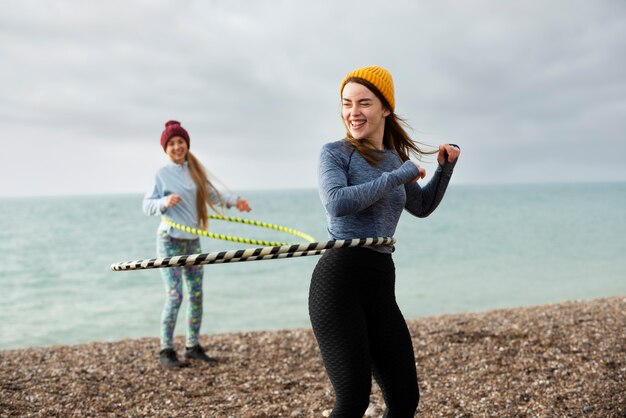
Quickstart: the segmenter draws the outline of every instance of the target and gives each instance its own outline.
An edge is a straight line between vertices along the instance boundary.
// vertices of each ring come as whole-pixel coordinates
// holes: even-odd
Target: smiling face
[[[382,102],[373,92],[363,85],[355,82],[348,82],[344,87],[342,93],[342,118],[347,129],[351,136],[357,140],[366,139],[379,149],[383,149],[383,138],[385,123],[385,117],[389,115],[390,111],[384,107]]]
[[[188,149],[187,143],[182,137],[178,136],[174,136],[168,140],[165,152],[174,163],[178,164],[182,164],[186,160]]]

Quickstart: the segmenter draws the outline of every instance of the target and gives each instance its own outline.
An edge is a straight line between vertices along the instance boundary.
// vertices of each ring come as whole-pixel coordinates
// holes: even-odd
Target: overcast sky
[[[339,117],[339,84],[346,72],[369,64],[387,67],[395,79],[397,113],[414,127],[414,138],[435,146],[445,141],[459,144],[463,152],[452,181],[458,184],[552,182],[626,181],[626,4],[623,0],[441,1],[294,1],[184,1],[42,1],[4,1],[0,18],[0,196],[61,195],[146,192],[157,169],[167,161],[158,141],[166,119],[179,119],[191,135],[191,149],[211,171],[234,190],[316,187],[317,154],[324,143],[342,138],[344,132]],[[425,165],[430,175],[435,168],[432,161]]]

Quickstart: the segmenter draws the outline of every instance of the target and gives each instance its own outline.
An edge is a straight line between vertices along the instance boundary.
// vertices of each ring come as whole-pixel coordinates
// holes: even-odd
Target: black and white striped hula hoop
[[[111,270],[116,271],[137,270],[141,269],[164,268],[194,265],[215,264],[222,263],[274,259],[318,255],[329,249],[356,247],[364,247],[386,245],[393,245],[396,240],[392,237],[380,237],[345,240],[338,240],[281,246],[265,247],[207,253],[131,261],[111,264]]]

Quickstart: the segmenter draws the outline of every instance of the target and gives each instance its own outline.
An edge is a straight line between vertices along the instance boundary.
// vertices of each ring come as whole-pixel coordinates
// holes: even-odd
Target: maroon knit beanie
[[[187,147],[190,148],[190,138],[188,133],[181,125],[179,121],[171,120],[166,122],[164,131],[162,132],[161,139],[161,145],[165,152],[167,143],[172,137],[179,136],[183,138],[187,144]]]

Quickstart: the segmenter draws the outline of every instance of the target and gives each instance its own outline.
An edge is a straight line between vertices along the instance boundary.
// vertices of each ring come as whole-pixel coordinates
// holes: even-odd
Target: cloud
[[[27,1],[5,5],[0,21],[0,78],[0,122],[5,129],[1,144],[21,148],[13,137],[44,150],[49,137],[62,138],[73,152],[57,153],[32,152],[34,167],[48,167],[51,154],[60,165],[69,164],[80,155],[104,173],[110,165],[128,174],[118,187],[120,192],[143,191],[145,179],[137,170],[155,170],[148,154],[162,156],[157,141],[166,119],[178,119],[190,130],[193,151],[205,158],[209,169],[235,188],[288,187],[315,187],[316,155],[322,143],[341,138],[343,131],[339,118],[338,84],[344,74],[356,67],[375,64],[387,67],[395,77],[397,112],[409,120],[418,138],[430,143],[457,142],[464,148],[455,181],[472,183],[541,181],[626,180],[626,170],[620,160],[625,150],[626,77],[622,70],[626,54],[626,6],[618,1],[496,2],[381,2],[221,1],[149,1],[84,3],[67,0],[49,3]],[[111,187],[84,184],[63,172],[57,172],[60,194],[111,192]],[[21,194],[39,194],[46,191],[26,176],[18,187]],[[0,157],[2,178],[20,166],[12,162],[13,152]],[[134,153],[133,162],[119,156]],[[0,194],[18,193],[9,187]],[[274,175],[306,171],[298,175]]]

